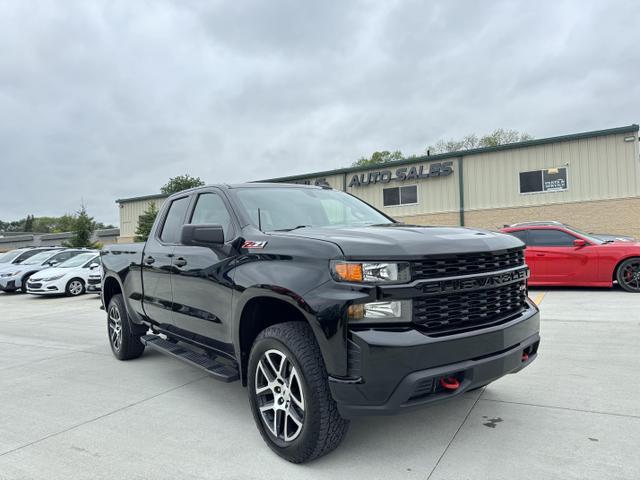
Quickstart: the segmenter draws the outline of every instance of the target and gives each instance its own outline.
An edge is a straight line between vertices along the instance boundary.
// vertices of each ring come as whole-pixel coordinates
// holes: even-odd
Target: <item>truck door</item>
[[[172,201],[157,228],[147,240],[143,253],[142,262],[143,304],[144,311],[149,320],[157,324],[165,326],[172,322],[172,301],[171,272],[173,252],[180,239],[181,228],[185,218],[189,203],[189,195],[172,200]]]
[[[221,350],[231,352],[233,339],[230,327],[231,315],[232,282],[229,265],[235,254],[229,242],[235,238],[239,230],[234,221],[225,199],[219,191],[212,189],[198,195],[185,223],[198,224],[217,224],[223,227],[226,244],[215,247],[207,247],[179,245],[175,247],[172,272],[173,306],[173,324],[180,329],[206,337],[209,344]]]

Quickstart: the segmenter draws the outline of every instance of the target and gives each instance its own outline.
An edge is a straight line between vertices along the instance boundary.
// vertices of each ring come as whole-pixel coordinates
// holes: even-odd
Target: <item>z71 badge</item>
[[[252,241],[248,240],[243,243],[241,248],[250,249],[260,249],[264,248],[267,243],[267,241]]]

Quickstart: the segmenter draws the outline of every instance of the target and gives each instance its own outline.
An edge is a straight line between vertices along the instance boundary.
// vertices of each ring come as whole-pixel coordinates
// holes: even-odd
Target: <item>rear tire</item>
[[[67,284],[65,288],[65,292],[67,296],[78,296],[84,294],[86,290],[86,288],[83,280],[76,278],[72,278]]]
[[[327,372],[312,330],[308,324],[301,322],[288,322],[271,326],[261,332],[253,343],[248,366],[248,388],[250,404],[256,424],[264,440],[273,451],[283,458],[293,463],[303,463],[328,453],[338,446],[348,430],[349,422],[341,417],[329,389]]]
[[[620,287],[629,292],[640,293],[640,257],[633,257],[622,262],[618,267],[616,273],[616,278]]]
[[[123,298],[121,294],[116,294],[111,298],[107,311],[107,327],[109,342],[114,356],[120,360],[128,360],[138,358],[144,352],[145,346],[140,342],[140,337],[146,333],[147,328],[136,324],[130,321],[125,307]]]

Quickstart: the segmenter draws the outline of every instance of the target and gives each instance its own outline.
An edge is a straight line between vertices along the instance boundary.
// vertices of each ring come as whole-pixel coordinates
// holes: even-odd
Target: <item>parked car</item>
[[[22,263],[25,260],[37,254],[45,251],[49,251],[62,248],[60,247],[25,247],[16,249],[0,254],[0,272],[3,267],[9,265],[13,265]]]
[[[539,342],[539,310],[527,297],[523,243],[512,236],[474,229],[402,225],[352,195],[322,187],[258,183],[203,187],[174,194],[166,200],[145,243],[109,245],[104,249],[102,258],[105,275],[101,294],[107,317],[108,339],[114,356],[122,361],[140,357],[147,346],[206,370],[213,378],[226,382],[239,380],[247,387],[251,410],[261,435],[272,450],[289,461],[300,463],[328,453],[338,445],[348,429],[348,417],[391,414],[449,399],[526,367],[536,358]]]
[[[558,222],[546,223],[537,222],[536,224],[518,224],[501,230],[522,240],[526,246],[526,261],[531,271],[528,285],[535,286],[551,285],[570,286],[611,287],[615,281],[624,289],[631,292],[640,292],[640,243],[614,240],[603,240],[599,237]]]
[[[524,227],[533,226],[554,226],[567,227],[571,229],[578,230],[568,225],[558,221],[531,221],[529,222],[522,222],[503,226],[506,228]],[[621,235],[611,234],[588,233],[588,235],[597,237],[603,240],[625,241],[636,242],[639,241],[633,237]]]
[[[90,272],[87,282],[86,287],[87,292],[95,293],[100,294],[102,284],[103,270],[101,265],[95,269]]]
[[[31,275],[27,282],[27,292],[32,294],[43,295],[54,295],[65,294],[68,296],[76,296],[85,294],[90,274],[100,267],[100,259],[99,252],[95,251],[89,251],[77,255],[59,264],[58,266],[44,269]]]
[[[43,269],[55,266],[81,253],[85,253],[87,249],[73,249],[59,248],[40,252],[19,264],[9,265],[0,270],[0,290],[11,292],[18,290],[25,292],[27,291],[26,282],[31,275]]]

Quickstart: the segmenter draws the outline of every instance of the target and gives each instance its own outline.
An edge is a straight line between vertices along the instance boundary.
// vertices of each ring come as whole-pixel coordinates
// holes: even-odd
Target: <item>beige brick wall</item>
[[[496,230],[507,224],[530,221],[545,220],[554,220],[566,223],[587,232],[629,235],[640,239],[640,197],[631,198],[545,205],[496,209],[465,211],[465,222],[467,226]],[[407,223],[423,225],[459,225],[459,212],[454,212],[393,217]]]
[[[455,226],[459,225],[459,212],[448,212],[444,213],[439,213],[403,216],[393,216],[396,220],[410,224],[425,225]]]
[[[465,211],[465,222],[467,226],[471,226],[489,229],[497,229],[506,224],[529,221],[544,220],[554,220],[569,224],[587,232],[616,234],[633,236],[640,239],[640,197],[631,198],[534,206],[469,211]]]

